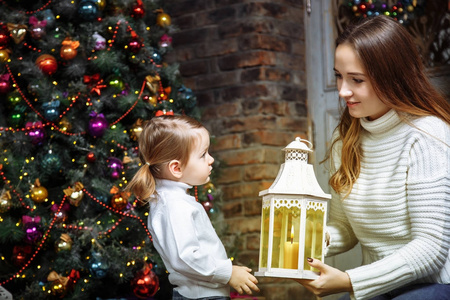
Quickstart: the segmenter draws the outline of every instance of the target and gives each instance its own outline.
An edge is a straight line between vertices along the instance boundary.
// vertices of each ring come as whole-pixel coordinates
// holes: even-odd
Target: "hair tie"
[[[151,164],[148,162],[146,162],[146,166],[147,164],[150,168]]]

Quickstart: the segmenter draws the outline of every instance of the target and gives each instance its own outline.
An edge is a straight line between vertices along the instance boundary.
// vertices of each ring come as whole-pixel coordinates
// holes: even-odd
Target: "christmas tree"
[[[171,292],[165,269],[151,242],[151,236],[147,228],[148,206],[123,190],[140,165],[137,144],[143,121],[164,114],[186,114],[198,119],[200,115],[193,92],[182,84],[177,65],[164,63],[164,56],[171,48],[173,26],[162,2],[138,0],[46,0],[34,1],[0,1],[0,146],[2,150],[0,157],[0,285],[19,299],[62,299],[147,298],[168,299]],[[192,192],[212,215],[217,211],[213,200],[217,192],[211,183]]]

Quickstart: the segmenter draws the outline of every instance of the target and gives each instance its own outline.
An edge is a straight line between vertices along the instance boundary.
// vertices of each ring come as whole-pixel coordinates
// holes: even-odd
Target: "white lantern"
[[[297,138],[282,150],[285,151],[285,162],[280,167],[277,177],[269,189],[261,191],[258,195],[263,197],[262,202],[262,213],[259,264],[259,269],[255,276],[314,279],[318,277],[316,270],[309,266],[306,260],[309,257],[323,261],[324,257],[323,251],[325,243],[325,229],[327,210],[327,204],[332,195],[324,193],[317,181],[312,164],[308,164],[308,153],[312,152],[312,144],[306,140]]]

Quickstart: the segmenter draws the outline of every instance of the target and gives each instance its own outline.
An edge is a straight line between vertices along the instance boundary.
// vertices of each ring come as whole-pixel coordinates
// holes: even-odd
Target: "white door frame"
[[[332,133],[336,126],[339,118],[338,101],[338,94],[336,88],[333,68],[334,62],[334,48],[335,32],[333,18],[333,0],[304,0],[305,8],[305,32],[307,91],[308,115],[310,122],[309,138],[314,146],[314,150],[312,160],[317,178],[323,190],[328,193],[330,189],[328,183],[329,173],[326,167],[326,163],[319,164],[324,158],[328,149]],[[325,259],[326,263],[343,271],[361,265],[361,251],[359,243],[355,248],[345,253]],[[324,299],[331,300],[338,299],[342,294],[325,297]]]

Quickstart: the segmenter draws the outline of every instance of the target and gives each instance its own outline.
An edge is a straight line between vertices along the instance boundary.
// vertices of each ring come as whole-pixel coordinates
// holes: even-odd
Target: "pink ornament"
[[[33,39],[38,40],[42,39],[46,34],[45,27],[33,27],[29,30],[31,31],[31,35]]]
[[[96,32],[93,35],[94,41],[95,39],[95,44],[94,48],[96,51],[103,50],[106,48],[106,39]]]
[[[172,37],[168,36],[170,35],[164,34],[163,34],[160,39],[159,44],[159,46],[163,48],[170,47],[172,43]]]
[[[98,114],[95,112],[91,112],[90,117],[91,115],[91,119],[89,122],[88,132],[94,137],[102,137],[108,127],[108,123],[103,114]]]
[[[11,85],[10,82],[9,77],[10,79],[10,74],[2,74],[4,75],[0,75],[0,94],[7,94],[10,90]]]
[[[40,21],[34,16],[31,16],[29,19],[30,29],[32,38],[39,40],[40,39],[46,35],[45,26],[46,28],[47,22],[46,20]]]
[[[27,131],[28,136],[30,136],[32,144],[35,145],[42,145],[45,140],[45,130],[44,130],[42,122],[38,121],[38,122],[31,123],[33,122],[27,122],[25,126],[26,127],[28,132]]]

